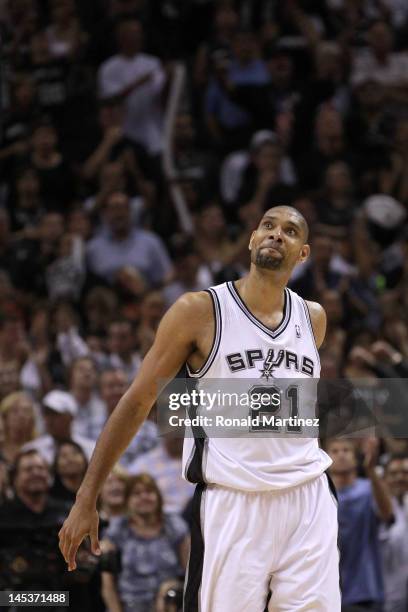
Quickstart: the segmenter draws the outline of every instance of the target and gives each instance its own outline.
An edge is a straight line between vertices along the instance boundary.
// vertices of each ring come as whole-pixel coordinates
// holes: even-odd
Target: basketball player
[[[286,435],[281,437],[185,439],[184,476],[197,484],[193,505],[192,545],[184,597],[184,612],[261,612],[266,608],[275,611],[340,612],[340,602],[337,539],[337,507],[325,472],[332,461],[319,447],[317,439]],[[85,536],[90,535],[93,552],[99,552],[96,501],[103,482],[145,419],[156,399],[158,379],[172,379],[185,363],[190,375],[204,382],[208,378],[259,378],[273,365],[273,377],[318,378],[320,373],[318,349],[325,336],[326,316],[320,304],[305,301],[286,287],[295,265],[305,262],[309,255],[307,222],[293,207],[277,206],[267,211],[250,240],[251,265],[249,275],[234,283],[226,283],[203,292],[185,294],[169,310],[162,319],[153,345],[132,385],[119,402],[100,437],[76,501],[60,533],[60,548],[70,570],[74,570],[77,548]]]

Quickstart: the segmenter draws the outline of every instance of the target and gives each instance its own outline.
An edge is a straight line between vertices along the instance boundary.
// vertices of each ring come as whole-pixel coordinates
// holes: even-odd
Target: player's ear
[[[256,230],[254,230],[251,235],[251,237],[249,243],[248,249],[251,251],[252,249],[252,243],[256,233]]]
[[[308,244],[304,244],[306,245],[303,245],[299,255],[298,262],[299,263],[305,263],[308,259],[310,255],[310,247]]]

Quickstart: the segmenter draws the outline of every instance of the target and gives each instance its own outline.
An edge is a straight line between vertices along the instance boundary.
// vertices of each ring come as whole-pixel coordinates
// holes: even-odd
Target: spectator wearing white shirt
[[[144,146],[152,156],[160,154],[162,147],[162,135],[163,113],[161,106],[161,96],[166,78],[159,59],[153,56],[141,53],[143,42],[143,31],[141,22],[134,18],[121,20],[117,27],[117,38],[119,53],[106,60],[99,69],[99,90],[101,99],[115,96],[124,100],[125,104],[124,123],[124,132],[126,136]]]
[[[49,465],[54,464],[57,449],[60,443],[67,440],[71,440],[77,443],[83,449],[88,460],[90,460],[95,444],[92,440],[72,432],[72,424],[77,412],[77,405],[70,393],[58,390],[53,390],[46,394],[42,401],[43,415],[47,433],[24,445],[22,451],[30,450],[34,449],[42,455]]]
[[[383,562],[385,595],[385,612],[405,612],[408,608],[408,454],[392,455],[385,466],[385,481],[392,496],[394,519],[392,523],[382,525],[380,533],[380,539]]]
[[[99,431],[105,420],[105,407],[97,391],[98,379],[98,375],[94,361],[90,356],[77,358],[72,364],[70,374],[70,385],[69,390],[76,403],[78,409],[73,424],[73,432],[90,439],[96,439],[95,431]]]
[[[408,55],[405,53],[399,53],[393,52],[394,43],[392,30],[386,22],[381,20],[376,20],[371,26],[367,33],[368,48],[356,51],[352,68],[351,83],[356,86],[369,80],[375,81],[387,87],[394,87],[400,90],[408,88]]]

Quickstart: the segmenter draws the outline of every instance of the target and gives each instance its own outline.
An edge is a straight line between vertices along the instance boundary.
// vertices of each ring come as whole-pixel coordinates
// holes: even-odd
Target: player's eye
[[[287,231],[288,234],[292,235],[296,235],[297,233],[295,229],[293,228],[289,228]]]

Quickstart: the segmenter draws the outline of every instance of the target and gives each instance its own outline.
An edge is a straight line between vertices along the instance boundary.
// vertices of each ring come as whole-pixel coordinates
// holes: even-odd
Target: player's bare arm
[[[211,297],[205,292],[185,294],[172,306],[163,318],[157,332],[154,344],[146,356],[139,372],[129,389],[123,396],[108,421],[98,441],[85,477],[77,495],[77,499],[60,532],[60,548],[70,571],[76,569],[75,558],[79,546],[84,538],[89,534],[93,552],[99,555],[98,530],[98,515],[96,509],[97,497],[105,479],[134,436],[149,413],[161,390],[158,386],[158,380],[169,380],[174,377],[187,360],[193,369],[198,369],[205,360],[211,348],[214,331]]]
[[[317,348],[320,348],[324,340],[326,332],[327,323],[327,319],[325,311],[323,307],[319,303],[310,301],[305,301],[308,307],[311,320]]]

